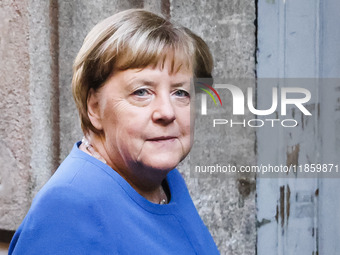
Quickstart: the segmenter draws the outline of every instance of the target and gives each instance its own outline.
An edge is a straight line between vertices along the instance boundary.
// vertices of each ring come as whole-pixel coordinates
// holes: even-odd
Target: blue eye
[[[146,96],[148,93],[147,89],[139,89],[134,92],[133,93],[134,95],[139,96]]]
[[[189,97],[190,96],[189,93],[183,90],[177,90],[175,93],[176,96],[183,97]]]

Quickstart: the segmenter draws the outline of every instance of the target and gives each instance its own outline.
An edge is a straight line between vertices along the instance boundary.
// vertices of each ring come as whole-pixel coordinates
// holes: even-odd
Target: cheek
[[[124,100],[120,99],[110,99],[112,100],[105,105],[105,109],[103,115],[103,121],[107,123],[105,124],[109,127],[113,128],[113,127],[121,132],[121,131],[125,129],[131,125],[133,125],[133,121],[135,118],[136,113]]]
[[[184,149],[190,149],[193,143],[194,137],[194,128],[195,124],[194,119],[191,118],[190,113],[189,111],[185,113],[183,110],[179,119],[179,123],[181,131],[182,137],[183,146],[187,147]]]
[[[101,107],[101,117],[103,122],[108,128],[112,128],[112,127],[117,125],[117,123],[120,123],[116,121],[119,119],[119,103],[116,103],[114,100],[110,99],[105,99],[107,100],[102,100],[100,107]]]
[[[130,160],[134,161],[137,159],[143,145],[143,141],[141,131],[142,130],[139,125],[136,125],[137,121],[129,121],[125,119],[124,125],[120,123],[115,132],[115,138],[114,136],[115,145],[117,148],[118,152],[125,162],[132,161]],[[123,120],[120,121],[123,122]]]
[[[188,134],[193,130],[194,126],[194,120],[192,117],[190,110],[186,109],[179,112],[177,116],[179,123],[183,133]]]
[[[128,150],[140,150],[141,145],[142,147],[143,140],[145,137],[145,131],[147,127],[147,122],[146,118],[145,113],[135,110],[130,111],[122,111],[117,114],[118,121],[116,131],[117,140],[119,140],[121,144],[126,144],[123,146],[130,149]]]

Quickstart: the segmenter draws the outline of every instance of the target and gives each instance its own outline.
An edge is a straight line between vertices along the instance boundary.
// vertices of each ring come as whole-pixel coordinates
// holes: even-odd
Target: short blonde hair
[[[170,72],[177,72],[182,68],[195,72],[197,57],[197,39],[192,37],[183,27],[176,25],[157,15],[141,9],[130,9],[116,14],[100,22],[89,32],[74,62],[73,69],[72,90],[74,99],[80,115],[81,126],[84,133],[88,133],[90,130],[96,133],[99,132],[92,124],[88,116],[87,110],[87,100],[90,89],[98,90],[115,71],[120,71],[135,68],[144,68],[151,65],[155,66],[159,63],[164,64],[166,58],[171,58],[171,68]]]

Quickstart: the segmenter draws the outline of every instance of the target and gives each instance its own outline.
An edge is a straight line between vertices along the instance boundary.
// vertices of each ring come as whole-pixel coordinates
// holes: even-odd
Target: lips
[[[174,136],[159,136],[161,137],[156,137],[149,139],[147,139],[147,141],[156,142],[163,142],[175,140],[178,137]]]

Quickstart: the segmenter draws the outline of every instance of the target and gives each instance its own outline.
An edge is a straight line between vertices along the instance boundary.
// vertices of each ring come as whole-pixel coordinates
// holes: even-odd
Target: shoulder
[[[84,200],[89,201],[92,199],[94,203],[97,198],[105,193],[116,191],[117,193],[120,188],[118,184],[116,175],[110,167],[94,158],[79,150],[77,146],[75,145],[68,157],[64,160],[50,179],[38,193],[35,198],[33,204],[52,199],[53,202],[55,198],[59,204],[60,200],[67,201],[75,199],[80,203]]]
[[[61,165],[52,177],[36,196],[26,217],[15,234],[11,243],[9,254],[56,254],[88,254],[90,250],[96,252],[93,254],[103,254],[106,248],[103,244],[103,228],[105,227],[107,219],[107,209],[111,211],[110,217],[117,218],[117,212],[120,210],[113,210],[119,202],[116,198],[121,192],[119,186],[112,177],[99,167],[84,159],[68,157]],[[114,249],[114,241],[110,249]]]
[[[43,214],[48,218],[53,217],[57,217],[70,218],[80,212],[84,215],[85,214],[90,213],[94,210],[107,199],[109,199],[111,204],[114,204],[116,200],[123,191],[115,179],[113,174],[111,175],[107,173],[113,170],[106,165],[104,166],[99,165],[83,158],[67,158],[60,166],[55,173],[38,193],[34,199],[28,214],[36,215]],[[45,215],[51,212],[54,215]],[[67,214],[63,212],[69,212]]]
[[[14,250],[15,254],[33,254],[37,253],[42,254],[65,254],[71,251],[75,251],[77,255],[82,252],[86,253],[86,243],[90,242],[90,239],[100,239],[101,234],[97,231],[97,223],[93,220],[95,216],[95,206],[88,203],[85,195],[72,188],[68,185],[63,186],[54,186],[45,190],[34,202],[31,207],[22,224],[16,233],[11,244],[10,250]]]

